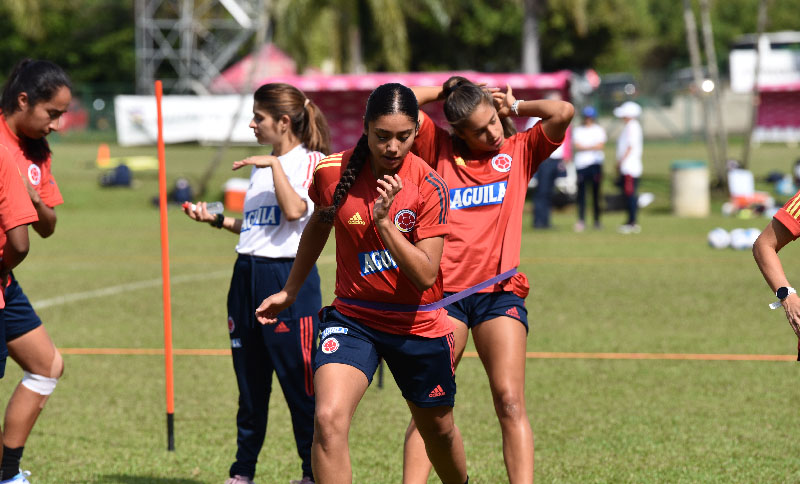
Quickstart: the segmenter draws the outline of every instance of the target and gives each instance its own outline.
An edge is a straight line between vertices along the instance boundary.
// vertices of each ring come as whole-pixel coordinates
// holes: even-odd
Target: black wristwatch
[[[788,297],[791,294],[797,294],[796,290],[794,288],[790,287],[781,287],[777,289],[776,293],[776,297],[781,301]]]
[[[219,229],[223,227],[224,218],[225,218],[223,214],[217,214],[215,220],[208,223],[210,224],[210,225]]]

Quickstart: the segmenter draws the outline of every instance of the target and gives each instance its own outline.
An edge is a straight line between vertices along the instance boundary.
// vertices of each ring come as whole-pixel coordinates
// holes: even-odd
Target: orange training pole
[[[165,153],[163,133],[162,98],[162,84],[160,80],[155,82],[155,93],[156,97],[158,134],[157,142],[159,169],[159,196],[161,251],[164,319],[164,335],[166,387],[167,429],[168,451],[174,451],[174,391],[173,368],[172,333],[169,260],[168,228],[166,182]]]

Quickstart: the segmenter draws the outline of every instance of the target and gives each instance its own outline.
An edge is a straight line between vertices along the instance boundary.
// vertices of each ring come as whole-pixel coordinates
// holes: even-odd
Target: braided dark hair
[[[470,151],[463,139],[457,134],[463,124],[481,103],[485,103],[490,106],[494,106],[492,95],[485,89],[460,76],[452,76],[443,84],[444,106],[444,113],[448,122],[454,129],[454,144],[459,151],[466,152]],[[505,138],[509,137],[517,132],[510,118],[501,118]]]
[[[330,133],[326,119],[321,110],[301,91],[295,87],[285,83],[268,83],[259,87],[254,94],[254,100],[257,105],[271,114],[273,119],[277,122],[284,114],[289,117],[292,131],[309,150],[322,152],[326,155],[330,153]]]
[[[397,114],[403,114],[409,117],[415,124],[418,122],[419,110],[415,95],[409,88],[397,83],[387,83],[376,88],[369,96],[364,117],[364,128],[365,134],[361,136],[335,189],[331,206],[320,210],[321,221],[328,223],[333,223],[338,208],[360,173],[369,158],[370,153],[367,132],[369,123],[384,115]]]

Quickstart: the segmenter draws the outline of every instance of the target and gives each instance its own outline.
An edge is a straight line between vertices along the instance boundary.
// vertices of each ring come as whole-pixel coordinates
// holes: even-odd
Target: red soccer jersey
[[[773,217],[786,227],[792,234],[794,239],[800,238],[800,190],[789,200],[786,203]]]
[[[0,145],[0,257],[7,239],[6,232],[18,226],[31,223],[38,220],[37,214],[32,204],[26,188],[21,177],[20,171],[6,148]],[[3,290],[0,290],[0,308],[4,308]]]
[[[441,268],[435,284],[421,293],[400,270],[380,238],[372,218],[374,203],[378,197],[377,182],[367,162],[339,207],[334,221],[337,265],[334,307],[343,314],[381,331],[396,334],[411,334],[430,338],[443,336],[453,331],[444,309],[419,312],[407,312],[368,309],[344,303],[338,298],[347,298],[373,302],[419,306],[436,302],[442,298],[443,292]],[[401,178],[403,187],[393,201],[389,214],[395,225],[411,243],[427,238],[446,235],[449,230],[447,223],[448,211],[447,187],[437,173],[418,157],[409,152],[397,173]],[[309,196],[316,205],[323,207],[331,206],[335,189],[352,153],[353,149],[326,157],[317,165],[309,191]]]
[[[19,137],[9,127],[4,116],[0,114],[0,144],[7,148],[30,184],[35,188],[44,203],[51,208],[63,203],[63,198],[51,171],[51,157],[48,153],[46,160],[33,161],[26,153]]]
[[[500,150],[472,159],[464,159],[456,153],[450,133],[436,125],[425,113],[412,150],[433,166],[446,182],[450,193],[450,233],[446,238],[442,264],[445,292],[456,292],[469,288],[519,265],[523,208],[529,182],[539,166],[560,144],[547,138],[540,123],[525,131],[506,139]],[[521,272],[503,283],[488,287],[480,292],[512,291],[523,298],[527,296],[529,289],[527,278]]]

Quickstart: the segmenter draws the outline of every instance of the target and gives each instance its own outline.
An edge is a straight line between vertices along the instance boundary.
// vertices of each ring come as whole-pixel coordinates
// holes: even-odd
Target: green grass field
[[[782,312],[766,309],[773,299],[749,252],[713,251],[705,242],[710,228],[765,227],[767,219],[744,220],[719,216],[719,196],[714,199],[714,213],[708,219],[678,219],[669,214],[669,168],[671,160],[707,158],[702,144],[646,143],[644,191],[656,192],[656,202],[641,213],[642,234],[625,236],[615,233],[623,213],[606,213],[604,230],[573,234],[574,208],[555,214],[555,231],[532,232],[526,215],[521,269],[531,278],[529,352],[699,353],[793,355],[797,343]],[[787,483],[800,481],[800,440],[792,436],[800,430],[798,362],[561,359],[530,358],[527,368],[527,403],[536,439],[536,480],[545,483]],[[175,356],[176,452],[166,452],[163,356],[155,355],[65,355],[66,372],[27,443],[23,468],[33,470],[32,483],[222,484],[235,451],[236,388],[229,356]],[[60,208],[56,234],[46,241],[34,236],[31,254],[16,273],[59,348],[159,348],[163,347],[158,210],[149,201],[157,192],[156,174],[138,174],[134,189],[100,189],[94,162],[97,145],[54,141],[54,170],[67,203]],[[193,222],[173,208],[169,221],[175,348],[228,348],[225,302],[236,237]],[[400,483],[403,436],[409,413],[390,376],[382,390],[372,386],[358,408],[350,438],[355,483]],[[456,418],[464,437],[472,483],[497,483],[506,481],[499,433],[484,372],[478,358],[465,358],[459,367]],[[270,423],[256,482],[285,484],[301,476],[286,406],[276,381],[270,405]],[[168,146],[167,153],[169,182],[183,174],[196,180],[214,154],[214,147]],[[788,171],[797,151],[783,146],[761,146],[754,151],[753,169],[758,178],[772,170]],[[319,264],[326,303],[331,300],[334,271],[332,242]],[[0,389],[0,401],[6,402],[21,372],[11,361]],[[781,255],[791,281],[796,278],[800,249],[790,246]],[[145,281],[141,286],[101,297],[87,297],[87,292]],[[219,199],[229,161],[215,175],[209,199]],[[155,149],[126,149],[112,146],[112,156],[155,153]],[[225,158],[238,159],[254,149],[236,147]]]

